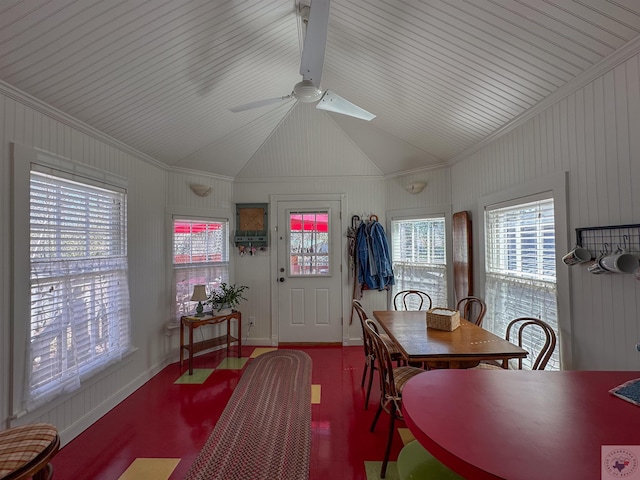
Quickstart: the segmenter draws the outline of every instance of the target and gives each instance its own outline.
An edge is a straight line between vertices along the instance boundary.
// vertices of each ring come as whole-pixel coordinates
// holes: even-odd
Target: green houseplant
[[[225,309],[236,310],[240,303],[247,300],[242,293],[250,287],[244,285],[238,286],[236,284],[230,285],[226,283],[221,283],[218,289],[212,291],[209,296],[207,303],[211,304],[212,308],[212,311],[218,313]]]

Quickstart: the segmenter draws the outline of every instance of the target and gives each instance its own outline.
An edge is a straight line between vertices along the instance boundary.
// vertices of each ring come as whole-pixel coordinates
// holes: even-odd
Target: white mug
[[[588,271],[593,274],[601,274],[609,272],[601,265],[601,261],[602,257],[598,257],[588,268]]]
[[[573,265],[590,261],[592,258],[591,253],[587,249],[580,247],[576,246],[574,249],[562,257],[562,261],[567,265]]]
[[[603,257],[600,261],[600,265],[606,270],[610,272],[623,273],[632,273],[637,269],[640,264],[639,260],[635,255],[628,253],[623,250],[619,250],[614,253]]]

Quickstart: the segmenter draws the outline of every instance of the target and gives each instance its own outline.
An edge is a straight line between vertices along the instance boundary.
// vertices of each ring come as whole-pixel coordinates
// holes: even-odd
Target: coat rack
[[[347,236],[349,239],[349,258],[353,276],[353,284],[352,299],[361,298],[363,290],[370,290],[369,286],[365,283],[360,285],[360,295],[358,296],[359,275],[361,266],[358,260],[358,245],[362,227],[367,228],[374,222],[379,224],[379,217],[375,214],[353,215],[351,218],[351,224],[347,231]],[[390,276],[381,276],[385,283],[390,277],[392,283],[393,279],[392,270]],[[383,241],[385,245],[382,249],[375,251],[384,251],[388,252],[388,246],[386,246],[386,238]],[[353,320],[353,307],[352,305],[350,320],[349,324],[351,325]],[[378,290],[386,290],[389,286],[388,284],[383,287],[378,288]],[[379,230],[382,227],[379,225],[371,225],[374,228]],[[372,238],[381,238],[374,235]],[[390,258],[388,261],[383,263],[390,263]]]

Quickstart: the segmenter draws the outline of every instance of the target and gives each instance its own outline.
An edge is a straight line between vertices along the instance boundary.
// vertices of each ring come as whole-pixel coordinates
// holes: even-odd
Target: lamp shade
[[[191,301],[204,301],[208,299],[208,297],[206,291],[205,285],[195,285],[191,299]]]
[[[189,185],[192,191],[197,195],[201,197],[205,197],[209,195],[212,191],[212,187],[205,185],[193,183]]]

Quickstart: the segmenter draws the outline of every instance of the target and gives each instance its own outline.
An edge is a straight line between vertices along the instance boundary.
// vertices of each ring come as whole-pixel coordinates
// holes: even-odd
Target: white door
[[[342,342],[341,228],[340,211],[340,201],[320,200],[322,201],[277,201],[277,242],[278,338],[278,342],[294,342],[317,343]]]

